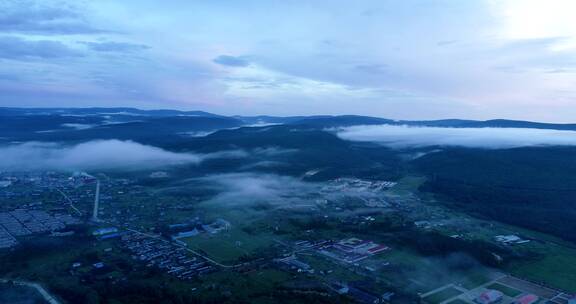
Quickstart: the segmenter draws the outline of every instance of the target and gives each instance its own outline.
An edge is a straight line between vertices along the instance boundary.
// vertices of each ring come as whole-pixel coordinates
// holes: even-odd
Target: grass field
[[[270,294],[277,286],[291,279],[291,275],[284,272],[271,269],[267,269],[259,271],[243,274],[236,272],[219,272],[208,274],[202,278],[207,283],[201,287],[199,296],[209,296],[213,286],[226,286],[226,290],[230,291],[234,295],[241,298],[251,299],[251,303],[268,303],[266,295]]]
[[[423,299],[426,303],[433,304],[438,304],[450,299],[463,293],[457,289],[452,287],[449,287],[444,289],[426,297]]]
[[[468,304],[470,303],[460,299],[455,299],[455,300],[449,302],[448,304]]]
[[[476,267],[466,270],[452,270],[443,266],[443,260],[419,256],[418,254],[408,250],[394,249],[382,256],[385,260],[406,270],[405,275],[410,278],[412,283],[418,283],[418,292],[425,293],[438,288],[444,285],[451,284],[458,285],[470,290],[488,282],[491,280],[492,271],[486,268],[480,267]],[[420,270],[427,269],[424,273]]]
[[[394,282],[400,283],[408,279],[410,284],[420,293],[425,293],[438,288],[451,282],[446,281],[441,279],[432,281],[427,278],[420,278],[419,269],[429,269],[429,262],[426,258],[422,257],[410,250],[406,250],[395,248],[382,257],[393,265],[405,270],[402,274],[396,271],[387,273],[385,274],[388,279]]]
[[[466,234],[466,238],[491,242],[496,234],[516,234],[534,240],[529,243],[516,246],[512,249],[520,253],[537,253],[542,258],[526,260],[514,260],[507,264],[503,270],[519,277],[538,282],[572,293],[576,293],[576,246],[568,242],[551,235],[502,223],[492,226],[474,224]],[[408,176],[401,179],[397,185],[388,192],[392,194],[402,195],[417,190],[426,178],[415,176]],[[473,281],[460,284],[469,289],[485,283],[481,280],[477,283]],[[443,233],[447,235],[458,233],[447,228]],[[453,214],[445,214],[449,217],[453,218],[457,216],[457,212]],[[473,219],[470,223],[477,223]]]
[[[273,244],[273,239],[272,235],[266,234],[250,235],[238,229],[232,229],[229,231],[211,235],[207,234],[203,234],[183,239],[181,240],[186,242],[190,248],[202,250],[212,258],[219,262],[233,262],[245,255],[251,255],[257,252],[258,249],[264,248]]]
[[[344,267],[337,263],[327,258],[311,255],[308,256],[302,255],[300,259],[311,265],[315,270],[318,274],[321,270],[326,273],[325,278],[335,281],[356,281],[365,278],[352,272],[348,270]]]
[[[397,195],[405,195],[415,193],[417,193],[418,188],[426,181],[426,178],[421,176],[406,176],[399,180],[397,184],[388,191],[390,194]]]
[[[515,262],[508,266],[507,270],[520,277],[527,278],[532,280],[545,282],[549,285],[569,292],[576,292],[576,251],[571,249],[547,244],[547,249],[540,252],[544,256],[540,260],[523,262]]]
[[[488,271],[489,270],[483,271],[479,270],[476,272],[472,273],[469,275],[465,277],[460,281],[459,280],[458,284],[465,288],[469,290],[476,288],[491,281],[490,275]]]
[[[488,289],[492,289],[500,291],[506,295],[511,297],[515,297],[521,294],[522,292],[518,290],[501,284],[495,283],[485,287]]]

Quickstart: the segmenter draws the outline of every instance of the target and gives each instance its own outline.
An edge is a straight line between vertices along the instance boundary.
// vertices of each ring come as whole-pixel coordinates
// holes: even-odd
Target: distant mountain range
[[[194,116],[217,117],[221,115],[219,115],[201,111],[184,111],[163,109],[153,110],[144,110],[140,109],[123,107],[107,108],[96,107],[88,108],[22,108],[0,107],[0,116],[21,115],[114,115],[145,116]]]
[[[130,140],[175,152],[192,152],[206,154],[224,151],[243,151],[246,157],[208,160],[199,165],[177,167],[171,173],[176,177],[196,176],[232,172],[263,172],[321,181],[346,176],[372,179],[395,180],[407,174],[427,176],[427,181],[421,190],[441,195],[463,210],[490,218],[554,234],[576,242],[573,232],[576,228],[576,204],[573,199],[576,192],[576,147],[551,145],[508,149],[476,149],[453,146],[395,149],[373,143],[348,141],[327,129],[359,125],[401,125],[446,128],[527,128],[562,130],[576,130],[576,124],[557,124],[509,120],[493,120],[483,121],[452,119],[425,121],[401,121],[375,117],[350,115],[334,116],[323,115],[282,117],[270,116],[224,116],[200,111],[144,110],[129,108],[0,108],[0,145],[29,141],[52,142],[68,145],[94,140],[116,139]],[[306,172],[318,172],[308,177]]]
[[[150,121],[155,124],[163,121],[158,118],[177,117],[187,117],[174,122],[184,128],[193,127],[189,130],[205,131],[236,126],[244,126],[274,124],[283,124],[298,125],[316,128],[345,127],[355,125],[377,125],[381,124],[438,127],[469,128],[484,128],[488,127],[501,128],[529,128],[563,130],[576,130],[576,124],[561,124],[499,119],[482,121],[453,119],[416,121],[410,120],[393,120],[384,118],[353,115],[332,116],[328,115],[279,117],[280,116],[226,116],[200,111],[158,110],[146,110],[122,107],[116,108],[16,108],[2,107],[0,111],[1,122],[0,129],[15,127],[22,127],[31,131],[46,131],[60,129],[63,123],[72,126],[71,124],[99,124],[124,123],[138,121]],[[32,123],[37,122],[39,127],[53,129],[37,130],[32,125],[25,126],[26,122]],[[193,118],[204,118],[199,121]]]

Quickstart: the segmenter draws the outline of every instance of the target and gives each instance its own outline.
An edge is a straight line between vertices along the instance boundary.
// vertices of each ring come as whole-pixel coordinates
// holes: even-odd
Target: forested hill
[[[576,241],[576,220],[576,173],[576,147],[549,147],[545,148],[523,148],[503,150],[452,149],[430,154],[418,159],[415,163],[419,170],[430,178],[423,189],[449,197],[461,208],[498,220],[541,231],[552,233],[572,241]]]

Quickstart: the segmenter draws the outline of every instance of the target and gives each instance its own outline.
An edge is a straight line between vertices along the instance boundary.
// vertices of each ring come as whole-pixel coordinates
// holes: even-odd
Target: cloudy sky
[[[576,0],[318,0],[314,1],[236,0],[100,0],[96,1],[78,0],[0,0],[0,106],[130,106],[146,108],[200,109],[223,114],[360,114],[402,119],[471,118],[481,119],[506,118],[562,122],[574,121],[576,114],[576,17]]]

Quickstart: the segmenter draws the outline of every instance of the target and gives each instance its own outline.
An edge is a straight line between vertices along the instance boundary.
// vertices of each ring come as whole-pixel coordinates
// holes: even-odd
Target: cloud
[[[249,99],[257,97],[260,99],[266,99],[268,103],[273,104],[273,103],[280,104],[300,99],[314,100],[314,104],[318,105],[325,102],[323,111],[328,110],[328,104],[334,104],[338,99],[353,98],[374,98],[380,96],[381,91],[371,88],[367,88],[342,85],[338,83],[330,82],[318,81],[307,78],[297,77],[287,74],[282,73],[257,65],[251,65],[245,68],[233,70],[229,72],[227,77],[221,80],[226,87],[226,96],[233,96],[237,98],[245,98]],[[285,107],[288,111],[293,110],[292,107]]]
[[[314,193],[317,189],[317,184],[303,182],[293,177],[270,174],[260,174],[249,172],[244,173],[235,173],[212,175],[194,180],[207,183],[212,189],[217,191],[217,195],[207,202],[223,206],[244,205],[256,204],[264,202],[270,205],[281,205],[305,203],[307,195]]]
[[[226,66],[239,67],[245,67],[250,65],[250,62],[243,57],[238,57],[226,55],[221,55],[213,59],[213,62],[222,65]]]
[[[354,68],[356,69],[367,73],[376,74],[383,74],[387,72],[386,70],[388,69],[388,65],[382,64],[364,64],[362,65],[358,65]]]
[[[203,137],[207,136],[216,132],[217,131],[191,131],[189,132],[183,132],[178,134],[185,137]]]
[[[89,129],[95,127],[96,125],[89,124],[75,123],[65,123],[61,125],[63,127],[70,128],[74,129],[79,130]]]
[[[320,182],[307,182],[295,177],[266,173],[242,172],[211,175],[199,178],[190,179],[184,182],[186,188],[190,182],[197,187],[205,187],[206,191],[216,194],[204,202],[216,207],[238,207],[261,206],[265,205],[271,208],[315,208],[318,199],[325,199],[335,202],[349,203],[351,199],[358,199],[363,202],[373,199],[377,199],[381,194],[377,192],[367,191],[365,189],[342,187]]]
[[[92,50],[100,52],[132,52],[144,50],[151,48],[146,45],[121,42],[81,42]]]
[[[83,47],[86,57],[56,66],[49,60],[36,60],[31,64],[13,60],[3,62],[0,101],[3,105],[26,106],[103,106],[122,105],[151,108],[167,107],[184,108],[197,107],[224,114],[312,115],[317,114],[346,114],[375,115],[401,119],[435,119],[456,117],[475,119],[492,119],[495,115],[514,119],[568,122],[576,115],[574,101],[575,35],[570,0],[558,0],[554,6],[543,0],[530,1],[538,4],[525,4],[521,1],[432,1],[424,6],[420,0],[355,2],[336,0],[330,6],[322,2],[284,1],[280,3],[257,0],[243,5],[235,2],[224,7],[215,1],[200,4],[193,1],[176,1],[169,6],[153,1],[0,0],[0,32],[32,40],[53,40],[69,46],[78,41],[90,41],[101,44]],[[121,45],[114,41],[136,42],[153,48],[136,56],[108,56],[116,52],[137,51],[137,46]],[[19,82],[5,77],[19,77]]]
[[[27,34],[61,35],[92,34],[104,33],[105,31],[95,28],[86,23],[82,15],[74,8],[70,5],[55,1],[49,5],[44,1],[22,0],[24,1],[5,1],[0,4],[0,32],[18,33]]]
[[[82,53],[69,47],[65,44],[59,41],[43,40],[27,40],[13,36],[0,37],[0,58],[19,60],[42,59],[52,59],[83,56]]]
[[[408,148],[434,146],[454,146],[474,148],[500,149],[537,146],[576,146],[576,132],[555,130],[518,128],[450,128],[428,127],[415,127],[401,126],[382,125],[378,126],[356,126],[339,129],[336,134],[343,139],[352,141],[373,142],[395,148]]]
[[[30,171],[37,170],[119,170],[124,171],[143,170],[171,166],[190,164],[197,164],[207,159],[243,157],[243,154],[232,151],[225,151],[207,154],[177,153],[168,151],[152,146],[144,145],[131,141],[109,140],[99,140],[86,142],[72,146],[64,146],[52,143],[31,142],[0,147],[0,170]]]
[[[220,158],[232,159],[245,158],[250,156],[251,155],[247,152],[243,150],[228,150],[226,151],[220,151],[207,154],[203,154],[202,157],[204,160],[211,159],[222,159]]]
[[[253,152],[257,155],[266,156],[268,157],[281,156],[298,152],[298,150],[296,149],[288,149],[272,146],[268,146],[270,147],[262,147],[254,149]]]
[[[240,168],[242,170],[254,171],[256,169],[269,169],[274,168],[287,167],[292,166],[288,163],[284,162],[275,161],[263,160],[265,161],[260,161],[246,165]]]

